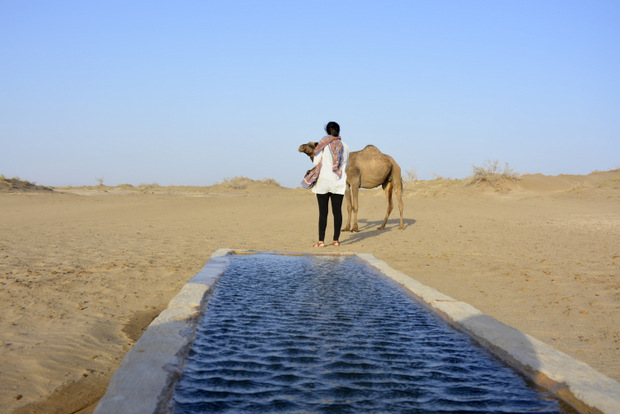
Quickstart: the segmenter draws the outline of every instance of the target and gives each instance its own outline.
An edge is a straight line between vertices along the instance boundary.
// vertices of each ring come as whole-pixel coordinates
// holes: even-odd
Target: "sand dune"
[[[58,189],[54,192],[0,192],[0,412],[71,413],[93,404],[103,393],[112,374],[143,329],[219,247],[308,252],[316,238],[317,208],[313,194],[307,190],[280,188],[272,183],[243,180],[210,187],[129,186]],[[439,180],[405,183],[405,231],[398,230],[397,214],[393,212],[385,232],[376,230],[385,212],[384,196],[380,190],[363,191],[360,200],[360,232],[343,234],[341,247],[326,249],[370,253],[408,275],[505,322],[586,363],[618,381],[620,376],[620,170],[580,176],[556,176],[528,175],[515,182],[472,186],[461,180]]]

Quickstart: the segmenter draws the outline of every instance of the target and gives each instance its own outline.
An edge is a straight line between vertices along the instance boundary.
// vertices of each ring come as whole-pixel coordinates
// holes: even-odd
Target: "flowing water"
[[[414,301],[406,292],[355,257],[297,256],[259,254],[232,256],[228,269],[220,278],[199,328],[185,368],[175,390],[174,413],[271,413],[275,412],[296,413],[564,413],[558,402],[548,394],[528,385],[521,376],[474,344],[468,336],[456,331]]]

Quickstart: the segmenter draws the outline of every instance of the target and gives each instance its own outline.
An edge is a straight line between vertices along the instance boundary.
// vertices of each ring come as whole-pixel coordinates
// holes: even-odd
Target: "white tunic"
[[[343,153],[341,164],[342,176],[339,178],[337,174],[333,170],[333,159],[329,145],[325,146],[322,152],[314,157],[314,165],[317,165],[322,162],[322,164],[318,179],[312,190],[316,194],[322,194],[331,193],[344,195],[346,188],[346,168],[348,163],[349,149],[347,145],[342,141]]]

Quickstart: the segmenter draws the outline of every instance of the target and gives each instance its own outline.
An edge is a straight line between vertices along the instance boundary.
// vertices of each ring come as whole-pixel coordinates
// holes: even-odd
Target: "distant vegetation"
[[[403,172],[402,178],[404,182],[414,182],[418,180],[418,176],[416,171],[414,167],[409,170],[407,170]]]
[[[249,184],[256,183],[260,183],[278,187],[282,186],[275,180],[271,178],[267,178],[262,180],[255,180],[241,176],[236,177],[224,179],[222,184],[227,187],[233,189],[246,189]]]
[[[43,191],[48,191],[50,192],[54,190],[49,187],[42,186],[25,180],[22,180],[16,177],[10,178],[6,178],[4,175],[0,175],[0,192],[20,192]]]
[[[193,188],[198,189],[200,188],[205,189],[216,187],[223,187],[236,190],[247,189],[250,184],[260,184],[277,187],[282,187],[275,179],[267,178],[260,180],[255,180],[241,176],[232,178],[225,178],[222,183],[218,183],[213,186],[192,186],[178,185],[162,186],[156,182],[150,183],[141,183],[136,186],[127,183],[114,186],[104,185],[103,178],[97,178],[98,185],[94,186],[79,186],[59,187],[57,188],[72,189],[97,190],[103,192],[114,189],[141,191],[150,190],[159,190],[186,189]]]
[[[496,187],[506,182],[515,181],[519,180],[520,174],[510,167],[508,163],[505,163],[503,170],[499,165],[498,159],[493,161],[486,161],[483,166],[479,167],[477,166],[473,166],[473,175],[469,179],[469,185],[480,184],[487,184]]]

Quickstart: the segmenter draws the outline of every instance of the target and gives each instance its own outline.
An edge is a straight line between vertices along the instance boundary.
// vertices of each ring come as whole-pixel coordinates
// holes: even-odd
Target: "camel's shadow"
[[[363,219],[358,219],[358,226],[359,232],[355,232],[343,231],[342,234],[348,236],[343,242],[343,244],[353,244],[369,238],[378,236],[385,232],[398,231],[398,227],[400,223],[400,219],[396,218],[388,221],[384,230],[378,230],[378,227],[382,224],[382,220],[375,221],[371,221]],[[404,218],[403,222],[406,229],[416,223],[416,219],[408,219]]]

